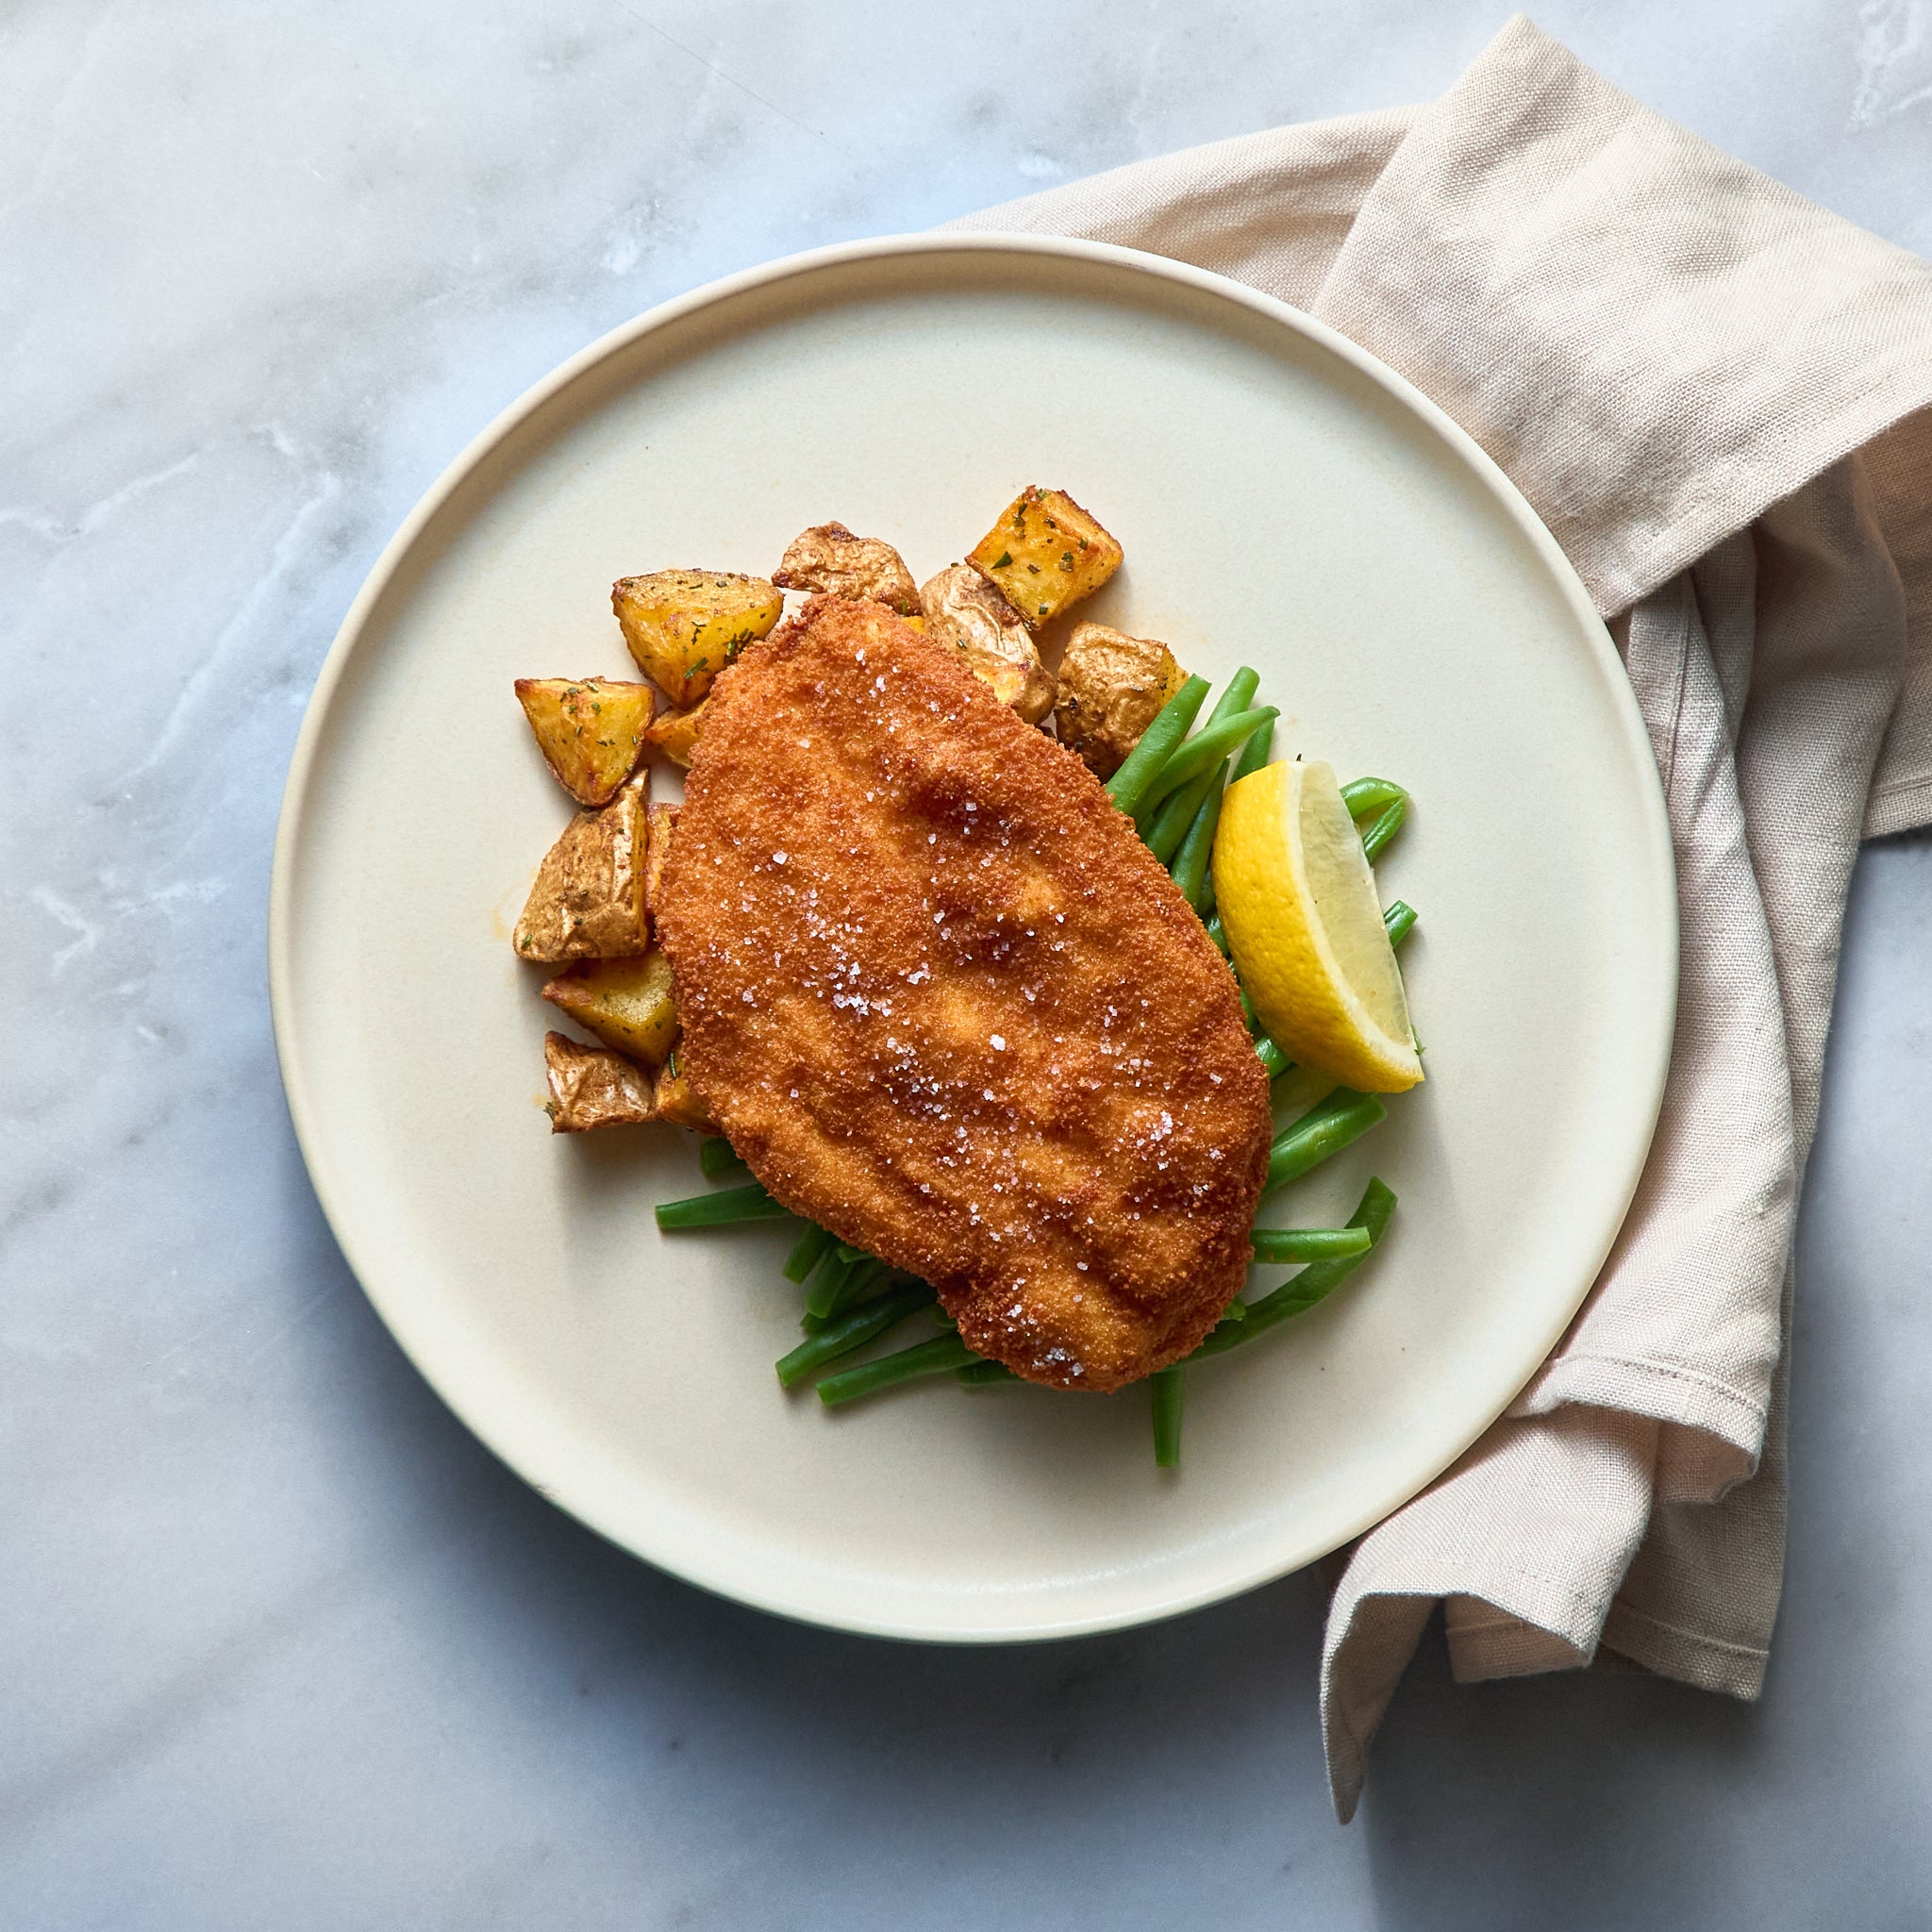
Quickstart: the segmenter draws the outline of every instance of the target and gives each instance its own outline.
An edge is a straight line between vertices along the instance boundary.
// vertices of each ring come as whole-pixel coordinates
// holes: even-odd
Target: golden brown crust
[[[684,1071],[736,1148],[785,1204],[933,1284],[970,1344],[1036,1381],[1108,1390],[1189,1353],[1242,1284],[1270,1136],[1269,1096],[1229,973],[1187,904],[1083,765],[997,702],[958,658],[874,605],[820,599],[743,658],[714,697],[662,881],[660,937],[675,970]]]

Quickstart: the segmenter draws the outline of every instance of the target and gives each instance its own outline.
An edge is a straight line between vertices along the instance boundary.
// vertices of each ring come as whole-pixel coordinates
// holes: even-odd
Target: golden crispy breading
[[[543,859],[512,937],[519,957],[545,963],[639,956],[649,949],[650,928],[646,893],[648,769],[627,782],[613,802],[599,810],[578,812]]]
[[[657,1117],[651,1076],[620,1054],[582,1046],[558,1032],[545,1034],[544,1052],[551,1100],[547,1107],[554,1133],[583,1132],[613,1125],[644,1124]]]
[[[858,537],[841,524],[835,522],[804,530],[791,541],[771,581],[781,589],[816,591],[846,598],[877,600],[905,616],[919,615],[922,607],[916,583],[897,549],[881,540]]]
[[[1000,705],[952,649],[921,637],[879,606],[822,599],[743,657],[714,696],[662,882],[660,937],[675,969],[685,1072],[735,1146],[775,1196],[851,1241],[932,1282],[970,1345],[1041,1383],[1107,1391],[1189,1353],[1242,1284],[1271,1134],[1267,1083],[1243,1023],[1232,976],[1179,893],[1081,762]]]

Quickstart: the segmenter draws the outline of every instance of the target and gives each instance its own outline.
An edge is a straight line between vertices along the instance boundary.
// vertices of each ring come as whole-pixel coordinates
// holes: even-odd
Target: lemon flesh
[[[1264,1028],[1297,1063],[1364,1092],[1404,1091],[1423,1080],[1397,963],[1386,932],[1373,874],[1333,771],[1324,761],[1276,762],[1240,780],[1227,790],[1213,853],[1216,899],[1239,974]]]

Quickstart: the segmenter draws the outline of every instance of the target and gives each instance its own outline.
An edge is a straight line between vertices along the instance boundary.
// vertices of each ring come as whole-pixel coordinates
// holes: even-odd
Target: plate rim
[[[1137,1627],[1229,1600],[1307,1566],[1386,1520],[1439,1480],[1505,1414],[1563,1336],[1595,1283],[1625,1222],[1653,1144],[1674,1044],[1680,947],[1674,846],[1651,740],[1614,642],[1576,571],[1528,501],[1475,440],[1415,385],[1336,329],[1284,301],[1214,271],[1122,245],[1073,237],[956,228],[865,239],[806,250],[723,276],[658,304],[599,336],[525,390],[468,441],[421,496],[379,553],[338,628],[307,701],[278,808],[268,898],[267,979],[277,1063],[295,1140],[324,1219],[364,1295],[398,1347],[454,1417],[522,1482],[628,1554],[718,1596],[813,1626],[902,1641],[978,1645],[1055,1641]],[[391,1309],[374,1257],[361,1253],[345,1194],[325,1150],[294,1016],[292,931],[299,846],[325,723],[371,619],[424,534],[473,474],[527,421],[581,377],[639,341],[706,308],[824,271],[915,256],[1050,258],[1126,271],[1231,302],[1326,349],[1424,424],[1455,452],[1535,551],[1570,608],[1604,677],[1636,768],[1648,776],[1640,803],[1652,869],[1650,914],[1660,939],[1658,1018],[1643,1079],[1645,1130],[1613,1209],[1604,1216],[1589,1270],[1543,1335],[1524,1376],[1428,1473],[1365,1510],[1321,1549],[1290,1548],[1277,1558],[1137,1606],[990,1628],[865,1615],[861,1601],[841,1615],[724,1565],[714,1574],[686,1557],[658,1554],[560,1483],[529,1474],[501,1438],[510,1433],[458,1395],[408,1338],[408,1321]]]

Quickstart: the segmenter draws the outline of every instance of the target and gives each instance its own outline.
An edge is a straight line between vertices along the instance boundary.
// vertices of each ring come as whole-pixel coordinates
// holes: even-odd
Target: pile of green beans
[[[774,1364],[779,1382],[787,1389],[813,1380],[822,1404],[834,1408],[905,1382],[948,1376],[972,1389],[1022,1379],[1003,1363],[977,1356],[937,1306],[935,1291],[816,1224],[804,1224],[784,1264],[784,1277],[804,1289],[803,1341]],[[1214,907],[1210,861],[1226,786],[1262,769],[1272,757],[1275,708],[1253,705],[1259,675],[1244,666],[1231,679],[1199,734],[1188,737],[1210,690],[1206,680],[1191,676],[1151,724],[1106,788],[1205,924],[1209,937],[1233,968],[1230,945]],[[1396,1197],[1381,1180],[1373,1178],[1344,1228],[1259,1228],[1254,1231],[1254,1264],[1299,1269],[1269,1294],[1230,1305],[1187,1363],[1226,1352],[1326,1299],[1382,1241]],[[1273,1142],[1263,1197],[1300,1179],[1382,1122],[1388,1110],[1380,1099],[1337,1087],[1278,1134]],[[658,1225],[666,1232],[724,1227],[785,1217],[789,1210],[753,1180],[656,1208]],[[1410,803],[1406,790],[1385,779],[1366,776],[1342,789],[1372,865],[1402,828]],[[1166,1470],[1179,1463],[1185,1363],[1174,1363],[1148,1377],[1156,1464]],[[939,1318],[942,1333],[852,1366],[835,1366],[922,1311]],[[722,1136],[701,1144],[700,1170],[709,1180],[736,1180],[746,1165]],[[1241,1005],[1271,1083],[1291,1071],[1290,1056],[1263,1030],[1244,991]],[[1391,946],[1399,949],[1418,923],[1414,909],[1398,899],[1383,915]]]

